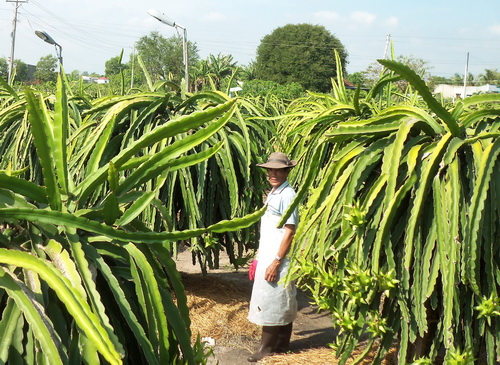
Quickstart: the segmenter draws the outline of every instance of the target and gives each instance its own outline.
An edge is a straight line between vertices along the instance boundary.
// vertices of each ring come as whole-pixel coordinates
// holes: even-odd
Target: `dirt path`
[[[214,356],[210,359],[209,364],[231,365],[249,364],[246,359],[251,353],[258,349],[260,341],[260,328],[251,323],[246,319],[252,283],[248,280],[248,269],[241,269],[237,272],[228,265],[227,259],[222,258],[220,265],[221,269],[211,271],[205,276],[201,275],[199,267],[192,265],[191,254],[187,251],[179,255],[176,262],[178,270],[182,273],[183,281],[186,289],[192,322],[191,327],[193,333],[199,332],[201,337],[213,343]],[[334,340],[335,334],[330,317],[325,313],[318,313],[317,307],[310,304],[307,296],[300,291],[298,296],[299,312],[294,324],[289,353],[265,358],[259,364],[334,364],[334,358],[328,344]],[[311,355],[312,349],[316,353]],[[305,358],[300,361],[299,357]]]

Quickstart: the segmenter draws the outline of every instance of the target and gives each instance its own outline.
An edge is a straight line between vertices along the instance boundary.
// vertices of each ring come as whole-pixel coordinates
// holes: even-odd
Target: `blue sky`
[[[418,57],[428,62],[432,75],[449,77],[456,73],[463,74],[469,51],[469,71],[476,75],[487,69],[500,69],[500,2],[496,0],[395,1],[391,0],[366,1],[362,0],[341,1],[331,0],[187,0],[178,1],[144,0],[140,1],[114,0],[29,0],[19,8],[15,52],[15,58],[34,65],[41,57],[55,53],[54,47],[42,41],[34,34],[34,30],[44,30],[62,46],[65,69],[69,72],[74,70],[103,73],[105,62],[123,49],[127,60],[137,40],[155,30],[167,37],[173,36],[177,30],[159,22],[147,14],[148,9],[157,9],[187,28],[189,41],[197,43],[201,58],[217,53],[231,54],[238,63],[244,65],[255,59],[257,48],[262,38],[278,27],[288,24],[306,23],[323,25],[343,43],[349,54],[347,69],[349,73],[364,70],[378,58],[383,58],[388,33],[393,43],[396,56],[400,55]],[[14,4],[3,0],[0,4],[0,57],[10,56],[12,22],[14,11]]]

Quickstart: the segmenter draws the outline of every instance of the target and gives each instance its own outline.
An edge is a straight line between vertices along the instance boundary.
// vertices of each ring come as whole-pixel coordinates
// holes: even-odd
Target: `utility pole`
[[[6,0],[6,2],[14,3],[15,11],[14,9],[13,28],[11,35],[11,40],[12,38],[11,45],[10,59],[9,62],[8,83],[11,84],[13,80],[12,79],[13,71],[14,59],[15,41],[17,24],[17,20],[18,10],[21,5],[28,2],[28,0]]]
[[[132,63],[131,76],[131,89],[133,89],[134,81],[134,67],[135,53],[135,44],[133,47],[132,56],[131,65]]]
[[[387,59],[387,54],[390,43],[391,34],[387,34],[386,38],[386,42],[384,52],[384,59]]]
[[[469,52],[467,52],[467,56],[465,69],[464,80],[464,84],[463,95],[462,99],[465,99],[466,95],[467,81],[468,74],[469,56]]]

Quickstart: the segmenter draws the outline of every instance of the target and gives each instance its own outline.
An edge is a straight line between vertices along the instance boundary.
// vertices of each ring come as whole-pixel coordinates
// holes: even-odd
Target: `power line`
[[[105,39],[101,39],[96,37],[91,33],[81,28],[75,26],[71,23],[57,16],[56,15],[56,19],[60,21],[67,26],[67,29],[71,30],[75,30],[78,32],[69,34],[65,31],[63,27],[57,26],[47,22],[36,15],[26,10],[25,13],[30,15],[32,18],[31,20],[36,23],[33,19],[37,19],[44,27],[48,27],[60,33],[62,36],[64,38],[71,41],[77,40],[83,43],[91,46],[96,47],[102,48],[103,43],[108,46],[115,46],[118,44],[115,42],[111,42]],[[91,42],[87,40],[87,37],[99,42],[99,46],[97,46],[95,42]],[[41,9],[48,12],[48,14],[53,15],[51,11],[44,9],[46,8],[41,7]],[[39,6],[36,1],[32,0],[35,5]]]
[[[25,6],[20,13],[20,19],[24,16],[31,28],[39,26],[45,27],[54,32],[62,38],[84,49],[99,50],[101,54],[106,54],[108,50],[119,48],[132,49],[134,43],[152,29],[138,25],[132,27],[122,23],[96,22],[93,17],[84,22],[80,19],[73,19],[56,14],[57,10],[53,11],[45,6],[44,2],[39,0],[33,0],[29,2],[38,8],[27,10]],[[413,39],[425,45],[427,49],[442,47],[442,43],[445,42],[447,51],[453,51],[453,55],[461,52],[462,42],[474,42],[473,46],[467,43],[466,48],[471,51],[471,64],[475,67],[482,65],[488,68],[496,67],[496,62],[474,58],[475,50],[487,46],[493,48],[500,41],[492,39],[477,37],[466,38],[462,37],[417,36],[406,34],[399,35],[392,33],[390,38],[400,43],[396,49],[404,52],[397,52],[404,54],[413,50],[406,45],[414,44]],[[261,41],[249,41],[231,40],[224,31],[217,32],[210,29],[197,30],[191,30],[191,34],[200,34],[199,38],[191,38],[196,40],[200,53],[215,53],[219,52],[240,54],[240,58],[255,57],[257,48]],[[369,57],[368,48],[378,47],[379,51],[369,52],[375,55],[381,55],[384,45],[384,38],[373,33],[356,35],[338,32],[331,32],[341,41],[347,51],[351,48],[357,48],[357,52],[349,52],[349,65],[361,65],[365,60],[375,62],[378,57]],[[453,69],[455,65],[463,65],[462,61],[453,61],[457,57],[450,54],[440,54],[429,51],[424,55],[424,59],[434,56],[441,59],[427,60],[431,66],[441,66],[441,69]],[[236,29],[231,31],[231,35],[247,33]],[[321,46],[316,49],[333,48]],[[451,59],[442,59],[449,56]],[[290,41],[289,46],[294,45]],[[362,50],[360,44],[364,45]],[[21,29],[17,32],[21,34]],[[98,59],[97,55],[93,59]],[[416,56],[422,57],[422,54]]]
[[[431,37],[413,36],[409,36],[401,35],[399,36],[395,36],[392,38],[407,38],[421,40],[438,40],[449,41],[451,40],[463,42],[464,41],[470,41],[474,42],[481,41],[487,41],[496,42],[500,43],[500,39],[475,38],[470,38],[448,37]]]

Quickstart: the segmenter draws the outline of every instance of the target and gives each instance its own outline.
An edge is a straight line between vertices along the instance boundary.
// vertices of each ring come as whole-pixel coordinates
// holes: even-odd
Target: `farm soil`
[[[249,322],[246,318],[252,285],[248,278],[248,268],[241,268],[237,271],[229,265],[227,258],[221,256],[220,269],[210,271],[205,275],[201,275],[199,266],[193,265],[190,251],[186,250],[178,255],[176,262],[177,268],[181,274],[187,297],[191,321],[191,329],[195,340],[197,334],[211,346],[213,353],[208,362],[209,365],[232,365],[249,364],[246,360],[248,356],[259,348],[261,328]],[[298,292],[298,298],[299,312],[294,324],[289,352],[285,354],[277,354],[264,358],[258,364],[338,364],[337,360],[328,344],[334,341],[336,333],[332,325],[332,320],[328,313],[319,311],[304,292]],[[382,364],[395,364],[394,352],[390,352]],[[356,354],[364,350],[362,344],[348,363],[352,362]],[[360,364],[371,364],[369,356]]]

